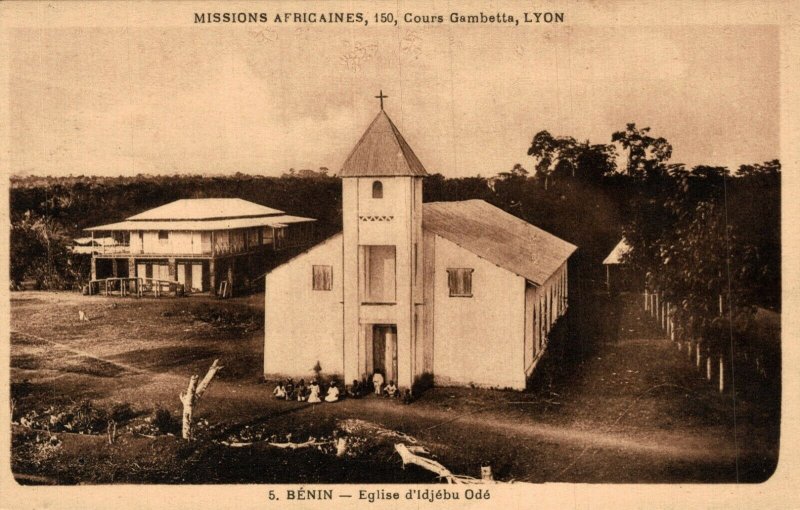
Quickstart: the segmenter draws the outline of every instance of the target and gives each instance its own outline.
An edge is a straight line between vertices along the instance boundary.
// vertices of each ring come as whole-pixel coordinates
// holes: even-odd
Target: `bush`
[[[69,410],[64,418],[69,423],[71,423],[72,429],[76,431],[82,431],[88,433],[97,433],[105,431],[108,423],[109,414],[104,410],[97,408],[91,400],[85,399]]]
[[[415,377],[414,381],[412,385],[412,393],[415,399],[417,398],[423,393],[434,386],[434,379],[433,374],[427,372]]]
[[[177,419],[173,417],[169,410],[162,408],[157,408],[154,413],[153,418],[153,424],[160,433],[164,434],[173,433],[177,433],[180,428],[180,425]]]
[[[129,421],[135,417],[136,413],[133,409],[130,403],[124,402],[126,403],[115,403],[112,407],[110,413],[110,418],[118,423],[123,423]]]

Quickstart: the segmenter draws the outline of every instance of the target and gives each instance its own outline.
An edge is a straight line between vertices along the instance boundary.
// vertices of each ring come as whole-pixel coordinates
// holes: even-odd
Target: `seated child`
[[[312,403],[321,403],[320,394],[320,388],[318,382],[315,380],[310,383],[309,392],[307,399],[307,402]]]
[[[384,380],[383,375],[379,372],[375,372],[372,379],[375,395],[380,396],[382,393],[382,388]]]
[[[328,390],[324,400],[327,402],[337,402],[339,399],[339,390],[335,381],[332,381]]]
[[[413,401],[413,397],[410,389],[405,389],[402,396],[402,403],[407,405],[412,403]]]
[[[295,389],[296,396],[296,400],[301,402],[306,400],[308,396],[308,389],[305,383],[304,379],[301,379]]]
[[[396,385],[395,386],[394,381],[390,380],[384,391],[385,392],[385,396],[389,398],[393,398],[397,395],[398,389]]]
[[[347,395],[352,398],[360,398],[362,395],[362,390],[361,385],[358,380],[354,379],[352,384],[347,391]]]
[[[286,397],[284,397],[288,400],[294,400],[295,396],[295,387],[292,378],[288,378],[286,384],[285,383]]]
[[[283,382],[279,381],[273,391],[273,394],[276,399],[285,399],[286,397],[286,393],[285,388]]]

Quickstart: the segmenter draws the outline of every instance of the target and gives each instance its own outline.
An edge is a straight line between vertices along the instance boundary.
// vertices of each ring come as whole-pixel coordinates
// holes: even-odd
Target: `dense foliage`
[[[447,178],[437,173],[425,179],[424,201],[483,199],[578,246],[575,263],[582,278],[600,284],[603,259],[624,234],[632,246],[629,263],[647,276],[648,285],[682,307],[677,313],[681,326],[699,333],[715,319],[720,293],[737,309],[756,304],[778,309],[780,302],[780,165],[778,161],[741,166],[735,174],[724,168],[701,166],[690,168],[669,162],[673,147],[663,138],[651,136],[649,129],[630,124],[611,136],[612,143],[596,144],[542,131],[534,135],[528,153],[532,173],[521,164],[488,177]],[[67,246],[86,227],[115,221],[180,198],[238,197],[318,220],[317,234],[320,239],[341,229],[341,180],[322,171],[288,172],[279,178],[240,174],[210,177],[197,175],[114,177],[37,177],[11,178],[11,281],[34,280],[46,288],[67,286],[86,272],[86,263],[68,253]]]

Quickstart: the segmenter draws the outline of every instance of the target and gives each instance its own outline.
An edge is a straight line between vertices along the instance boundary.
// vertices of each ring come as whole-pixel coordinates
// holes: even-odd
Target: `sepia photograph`
[[[654,23],[668,8],[645,10],[642,21],[624,20],[625,2],[593,7],[574,3],[468,2],[462,6],[432,2],[318,2],[12,3],[3,7],[6,114],[7,314],[2,318],[7,351],[7,463],[17,496],[32,486],[261,486],[262,505],[375,503],[490,502],[495,490],[562,484],[696,486],[768,483],[785,453],[786,365],[782,335],[783,219],[782,37],[779,2],[746,20],[688,23],[693,8],[684,5],[685,21]]]

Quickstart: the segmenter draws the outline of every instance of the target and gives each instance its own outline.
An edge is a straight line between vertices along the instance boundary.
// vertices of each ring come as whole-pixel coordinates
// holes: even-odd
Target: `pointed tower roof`
[[[384,110],[381,110],[369,126],[348,157],[344,164],[340,173],[340,177],[403,176],[428,176],[426,170]]]

